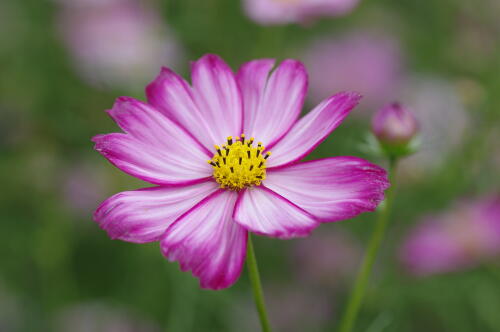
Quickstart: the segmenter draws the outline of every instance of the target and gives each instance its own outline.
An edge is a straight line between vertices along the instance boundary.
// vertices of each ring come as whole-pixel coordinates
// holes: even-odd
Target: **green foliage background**
[[[199,290],[195,279],[162,258],[157,244],[137,245],[112,240],[91,221],[91,212],[86,216],[76,216],[65,206],[60,175],[69,166],[83,162],[103,168],[110,185],[108,194],[145,186],[111,166],[93,150],[90,139],[93,135],[118,130],[105,113],[117,96],[131,93],[122,91],[100,91],[86,84],[74,73],[69,56],[57,36],[54,23],[56,3],[41,0],[5,1],[16,12],[15,20],[0,19],[0,194],[0,304],[9,294],[17,299],[17,315],[0,314],[0,330],[14,326],[16,331],[52,331],[56,314],[69,305],[88,302],[103,302],[132,311],[156,323],[167,331],[256,331],[255,318],[247,276],[244,272],[234,287],[218,292]],[[154,3],[185,49],[185,67],[179,69],[186,76],[189,61],[209,52],[218,53],[235,68],[245,61],[258,57],[286,58],[300,55],[309,41],[326,34],[334,36],[350,29],[371,24],[397,30],[411,71],[436,73],[452,81],[473,80],[484,91],[479,102],[467,106],[471,124],[460,148],[450,153],[442,167],[427,174],[422,179],[399,187],[391,226],[355,331],[434,331],[439,332],[500,331],[500,266],[496,260],[473,269],[439,276],[417,279],[407,276],[397,263],[397,252],[402,236],[424,214],[449,208],[457,198],[479,196],[499,189],[500,177],[493,155],[499,142],[492,139],[492,133],[498,132],[500,116],[500,13],[487,0],[476,3],[463,0],[420,1],[366,0],[349,16],[333,19],[323,19],[308,27],[296,25],[265,27],[257,25],[244,15],[239,0],[159,0]],[[265,290],[272,293],[274,287],[303,288],[294,275],[299,267],[288,257],[293,242],[258,237],[256,244]],[[347,120],[310,158],[347,154],[367,157],[359,149],[369,127],[368,119],[356,118]],[[453,46],[465,22],[471,22],[492,37],[487,56]],[[373,214],[365,214],[354,220],[320,226],[315,232],[339,229],[352,232],[365,244],[372,228]],[[333,331],[345,302],[348,287],[328,295],[333,304],[329,320],[307,331]],[[391,20],[382,19],[381,11],[390,13]],[[133,97],[144,98],[143,91],[137,91]],[[18,323],[6,324],[15,318]],[[312,304],[303,302],[304,309]]]

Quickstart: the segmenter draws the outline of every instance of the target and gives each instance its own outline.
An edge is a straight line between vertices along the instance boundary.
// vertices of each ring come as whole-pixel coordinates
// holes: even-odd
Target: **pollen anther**
[[[271,153],[268,151],[264,153],[265,147],[259,142],[257,147],[253,147],[254,138],[246,139],[244,134],[241,134],[240,137],[227,137],[227,145],[222,145],[222,150],[218,145],[214,146],[216,151],[212,159],[207,162],[213,167],[213,175],[215,179],[220,185],[221,188],[237,191],[247,187],[258,185],[266,178],[266,161],[269,157]]]

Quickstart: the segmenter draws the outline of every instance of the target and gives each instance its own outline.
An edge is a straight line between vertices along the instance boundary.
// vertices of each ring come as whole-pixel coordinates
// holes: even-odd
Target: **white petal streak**
[[[306,236],[318,225],[318,221],[310,214],[275,192],[261,185],[249,188],[240,193],[234,212],[234,220],[250,231],[262,235],[287,239],[288,238]]]
[[[166,231],[161,241],[161,248],[164,255],[171,261],[178,261],[183,271],[189,270],[200,279],[201,288],[217,289],[226,288],[235,282],[240,275],[246,252],[247,231],[232,220],[232,213],[237,196],[236,192],[220,190],[206,198],[183,215]]]

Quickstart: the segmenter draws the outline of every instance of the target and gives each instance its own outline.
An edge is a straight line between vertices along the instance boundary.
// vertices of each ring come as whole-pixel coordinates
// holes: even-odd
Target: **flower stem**
[[[259,316],[262,329],[263,332],[271,332],[271,329],[266,310],[262,288],[255,254],[252,242],[251,235],[249,232],[248,236],[247,253],[247,267],[251,284],[252,286],[254,299]]]
[[[386,192],[386,196],[385,205],[381,209],[377,217],[375,228],[373,232],[366,252],[360,269],[354,283],[352,291],[348,301],[347,308],[341,321],[339,332],[350,332],[352,329],[356,320],[370,275],[379,249],[384,236],[387,225],[389,220],[390,212],[394,198],[395,184],[395,173],[397,161],[396,157],[389,160],[389,179],[391,186]]]

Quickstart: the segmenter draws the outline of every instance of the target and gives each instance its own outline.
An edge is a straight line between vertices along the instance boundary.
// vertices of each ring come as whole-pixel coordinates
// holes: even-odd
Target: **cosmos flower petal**
[[[286,239],[297,237],[306,236],[318,225],[318,221],[309,213],[296,205],[277,193],[261,185],[249,188],[240,193],[235,208],[233,215],[235,221],[247,229],[257,234]]]
[[[267,80],[273,61],[264,59],[250,62],[242,66],[238,74],[238,81],[244,97],[244,131],[247,136],[254,136],[264,143],[264,145],[270,147],[284,135],[296,121],[302,108],[307,90],[307,73],[302,63],[298,61],[289,59],[282,62]]]
[[[204,56],[192,64],[192,81],[194,101],[203,114],[203,120],[207,122],[210,134],[212,139],[211,146],[218,144],[228,136],[239,136],[242,132],[242,126],[243,108],[241,94],[234,75],[230,67],[219,57],[215,55],[209,54]]]
[[[162,68],[160,73],[153,82],[147,86],[146,91],[148,102],[180,126],[184,128],[190,133],[205,147],[206,151],[211,151],[213,147],[213,143],[211,129],[208,125],[210,120],[207,113],[202,113],[198,108],[193,99],[193,93],[192,89],[186,81],[181,77],[168,68]]]
[[[243,101],[244,113],[244,126],[243,131],[249,138],[253,134],[249,132],[260,110],[270,72],[274,65],[274,59],[258,59],[246,63],[241,66],[236,76],[237,82],[241,91]]]
[[[273,157],[269,159],[267,166],[270,167],[283,166],[292,163],[301,159],[307,155],[327,137],[344,119],[349,113],[358,103],[361,97],[358,93],[344,92],[335,95],[322,102],[315,108],[297,122],[285,136],[272,149]]]
[[[102,229],[106,230],[111,238],[130,242],[143,243],[159,240],[161,236],[176,219],[203,199],[218,189],[217,183],[210,181],[182,187],[155,187],[123,192],[114,195],[103,202],[94,214],[94,219]]]
[[[202,288],[219,289],[228,287],[234,283],[240,275],[245,257],[247,238],[247,231],[233,220],[231,216],[237,196],[236,192],[219,190],[207,197],[184,214],[173,224],[167,229],[161,241],[161,249],[166,258],[171,261],[178,261],[183,271],[191,270],[193,274],[198,277]]]
[[[168,118],[152,106],[138,100],[127,97],[119,97],[113,107],[108,113],[120,127],[125,132],[140,141],[156,148],[168,151],[170,155],[176,155],[177,157],[192,163],[198,163],[208,157],[212,156],[191,134]]]
[[[193,146],[184,147],[174,144],[179,137],[173,136],[166,136],[164,143],[169,145],[171,149],[159,149],[154,146],[147,144],[128,134],[118,133],[110,133],[112,134],[98,135],[93,138],[95,148],[114,165],[125,172],[140,179],[154,184],[180,186],[196,183],[204,181],[210,177],[212,172],[210,165],[207,164],[205,154],[199,154],[196,159],[192,156],[186,157],[193,151],[190,151]]]
[[[281,168],[272,169],[268,171],[265,183],[267,187],[288,199],[313,215],[321,222],[337,221],[352,218],[363,212],[376,210],[377,205],[384,199],[384,190],[389,187],[386,171],[380,167],[360,158],[352,157],[334,157],[300,163]]]

